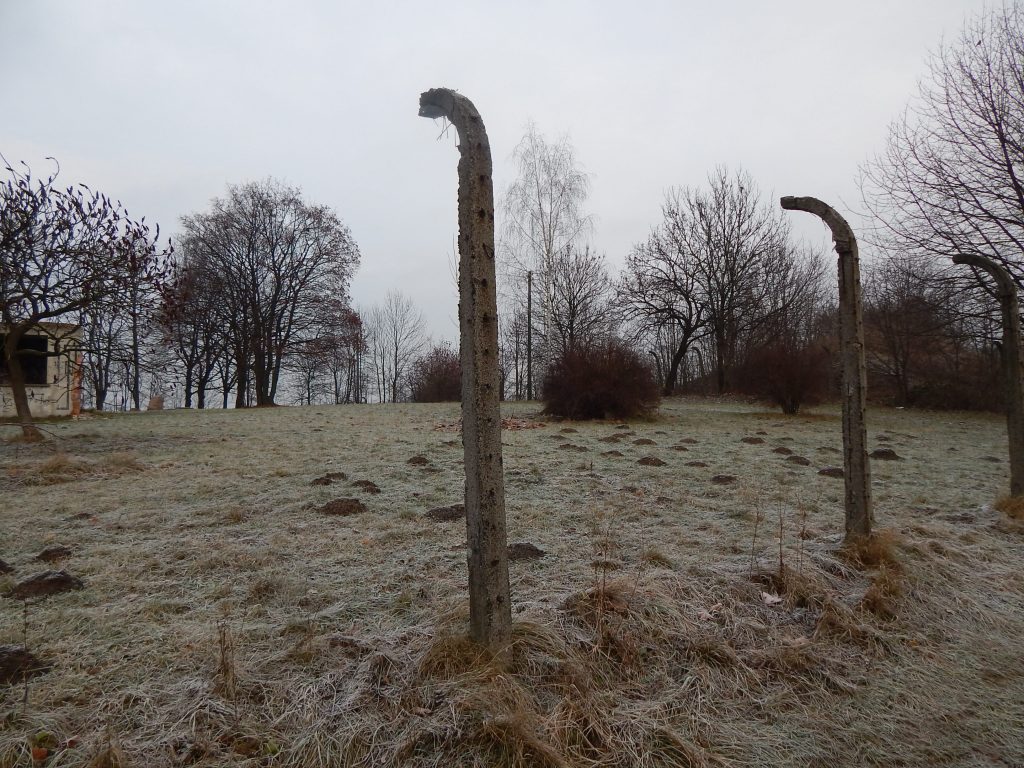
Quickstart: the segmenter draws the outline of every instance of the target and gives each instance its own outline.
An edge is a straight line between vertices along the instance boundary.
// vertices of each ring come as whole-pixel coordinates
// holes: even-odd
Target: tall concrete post
[[[975,254],[962,254],[952,258],[953,263],[972,266],[990,274],[996,283],[997,296],[1001,307],[1003,333],[1001,353],[1001,359],[1004,382],[1004,398],[1006,402],[1010,468],[1010,495],[1016,497],[1024,495],[1024,391],[1022,387],[1021,348],[1021,335],[1017,286],[1004,268],[989,258]]]
[[[502,460],[494,238],[494,217],[491,156],[486,131],[477,109],[469,99],[449,89],[437,88],[420,94],[419,116],[448,119],[458,131],[460,157],[458,172],[460,358],[462,370],[462,404],[465,471],[465,508],[467,525],[471,636],[479,643],[498,649],[507,644],[512,629]]]
[[[809,212],[821,218],[831,231],[838,256],[838,269],[842,374],[842,395],[846,540],[870,536],[873,518],[869,463],[867,454],[865,412],[866,408],[866,374],[858,248],[855,236],[845,219],[830,206],[815,198],[786,196],[779,200],[783,209]]]

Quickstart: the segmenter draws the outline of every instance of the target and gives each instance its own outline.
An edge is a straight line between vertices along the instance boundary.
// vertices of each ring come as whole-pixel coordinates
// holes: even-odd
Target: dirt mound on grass
[[[435,508],[428,511],[425,515],[426,518],[439,522],[449,522],[465,518],[465,509],[464,504],[458,503],[451,505]]]
[[[367,507],[361,500],[354,498],[339,498],[328,502],[319,508],[319,512],[331,516],[349,516],[369,511]]]
[[[544,557],[546,553],[542,550],[531,543],[527,542],[519,542],[508,545],[508,554],[509,560],[514,561],[532,560]]]
[[[637,464],[645,466],[654,466],[658,467],[665,466],[666,462],[655,456],[645,456],[637,461]]]
[[[323,486],[330,485],[337,481],[342,481],[347,480],[347,475],[345,472],[337,471],[331,471],[311,481],[311,486]]]
[[[869,454],[872,459],[892,461],[900,461],[904,458],[900,456],[892,449],[888,448],[878,448]]]
[[[47,570],[29,577],[17,583],[7,592],[6,596],[15,599],[27,599],[54,595],[73,590],[83,589],[84,585],[83,581],[64,570],[55,571]]]
[[[19,684],[30,678],[48,671],[51,666],[43,662],[23,646],[19,645],[0,645],[0,684]]]
[[[72,555],[73,553],[69,547],[62,545],[53,545],[43,549],[40,553],[36,555],[36,560],[42,561],[50,563],[55,563]]]

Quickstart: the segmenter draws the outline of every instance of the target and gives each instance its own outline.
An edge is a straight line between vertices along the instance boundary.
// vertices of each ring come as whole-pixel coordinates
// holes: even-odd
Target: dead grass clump
[[[860,606],[864,609],[883,619],[892,619],[896,617],[896,607],[898,598],[902,596],[903,590],[901,577],[898,571],[883,565],[875,576],[860,602]]]
[[[427,648],[418,662],[418,673],[423,678],[435,678],[443,680],[449,680],[470,674],[476,677],[487,679],[499,674],[501,669],[490,649],[479,645],[466,635],[458,634],[440,635]]]
[[[215,675],[214,692],[231,702],[235,701],[237,690],[237,672],[235,656],[235,644],[233,634],[227,622],[220,622],[217,627],[218,660]]]
[[[875,568],[884,566],[897,571],[901,566],[897,553],[900,542],[898,534],[893,529],[883,529],[874,532],[868,537],[857,537],[843,545],[841,553],[847,561],[859,568]]]
[[[26,485],[37,485],[42,486],[70,482],[94,472],[94,465],[82,459],[72,457],[65,453],[61,452],[42,462],[19,473]]]
[[[128,768],[129,762],[122,748],[112,739],[108,733],[107,739],[101,748],[95,752],[86,765],[86,768]]]
[[[23,485],[33,487],[58,485],[92,477],[116,476],[146,469],[144,465],[129,453],[116,453],[103,457],[100,461],[95,462],[72,456],[64,452],[59,452],[42,462],[8,468],[8,477]]]
[[[598,627],[606,616],[611,615],[625,616],[629,608],[628,599],[633,590],[633,585],[622,581],[613,581],[597,585],[593,588],[584,592],[574,595],[567,599],[564,606],[567,611],[594,627]]]
[[[591,764],[597,762],[615,742],[615,732],[604,709],[591,697],[580,695],[579,691],[569,691],[567,695],[563,696],[552,710],[546,724],[551,743],[573,764]]]
[[[675,731],[647,715],[646,717],[637,717],[630,727],[621,729],[615,740],[621,745],[617,751],[618,760],[612,764],[634,766],[638,768],[703,768],[720,762],[709,757],[702,748],[684,739]]]
[[[754,582],[760,584],[775,594],[782,596],[788,608],[822,608],[830,599],[830,588],[818,573],[809,568],[796,570],[784,564],[775,571],[756,573],[753,577]]]
[[[993,505],[995,509],[1005,514],[1010,518],[1015,520],[1024,521],[1024,496],[1003,496],[996,501]]]
[[[550,745],[542,740],[538,734],[539,726],[535,719],[523,712],[484,721],[468,739],[471,746],[475,747],[474,752],[483,758],[483,764],[505,768],[568,768],[570,764]]]
[[[659,549],[655,547],[649,547],[642,555],[642,559],[643,563],[650,566],[671,569],[674,567],[673,561]]]
[[[844,605],[835,601],[829,601],[824,607],[819,615],[814,628],[813,638],[817,640],[834,639],[866,646],[873,646],[884,645],[884,641],[880,633],[862,622],[853,611]]]

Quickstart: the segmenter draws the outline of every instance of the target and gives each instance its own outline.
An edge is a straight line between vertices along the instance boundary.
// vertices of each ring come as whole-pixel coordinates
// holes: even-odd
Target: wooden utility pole
[[[497,650],[507,646],[511,632],[511,611],[502,459],[494,239],[494,218],[491,156],[486,131],[477,109],[469,99],[449,89],[439,88],[420,94],[419,116],[448,119],[458,131],[460,156],[458,175],[460,356],[462,369],[462,403],[465,479],[465,507],[467,526],[471,635],[474,640]]]
[[[1024,390],[1022,386],[1021,351],[1021,335],[1017,287],[1010,275],[1004,268],[989,258],[976,254],[964,254],[952,257],[954,264],[968,265],[985,271],[994,279],[1002,316],[1003,335],[1001,349],[1001,359],[1004,382],[1004,397],[1006,405],[1010,469],[1010,495],[1016,497],[1024,495]]]
[[[870,480],[870,468],[867,454],[865,412],[866,408],[866,375],[858,248],[855,236],[845,219],[830,206],[813,197],[787,197],[780,199],[782,209],[804,211],[820,217],[831,231],[838,256],[839,305],[840,311],[840,341],[842,364],[842,397],[845,500],[845,527],[847,540],[870,536],[873,519]]]

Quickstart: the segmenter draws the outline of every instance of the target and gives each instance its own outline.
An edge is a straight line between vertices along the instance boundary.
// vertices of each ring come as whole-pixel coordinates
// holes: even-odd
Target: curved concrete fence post
[[[963,254],[952,257],[954,264],[968,265],[985,271],[994,279],[1001,309],[1003,332],[1001,358],[1004,383],[1004,396],[1006,403],[1010,469],[1010,495],[1016,497],[1024,495],[1024,391],[1022,387],[1021,355],[1020,350],[1021,336],[1017,287],[1009,273],[1001,266],[987,257],[975,254]]]
[[[779,200],[783,209],[804,211],[819,216],[831,230],[838,258],[841,357],[842,361],[842,390],[846,539],[870,536],[873,517],[870,481],[870,469],[867,455],[865,414],[866,404],[866,376],[858,249],[856,239],[846,220],[830,206],[815,198],[786,196]]]
[[[471,636],[474,640],[497,650],[507,644],[512,630],[502,460],[494,239],[494,218],[491,156],[486,131],[477,109],[469,99],[449,89],[439,88],[420,94],[419,116],[431,118],[445,117],[458,131],[460,158],[458,166],[459,276],[460,355],[462,370],[462,404],[465,469],[465,508],[467,525]]]

